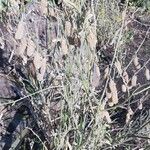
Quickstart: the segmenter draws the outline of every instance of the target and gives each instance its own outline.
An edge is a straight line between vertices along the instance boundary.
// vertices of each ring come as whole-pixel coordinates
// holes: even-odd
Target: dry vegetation
[[[11,0],[7,1],[0,0],[0,6],[0,90],[0,149],[7,150],[80,150],[109,150],[113,149],[118,150],[141,150],[150,149],[150,78],[150,20],[150,14],[148,6],[144,7],[135,7],[130,0],[121,4],[119,0],[110,0],[106,1],[100,0],[60,0],[56,1],[50,0]]]

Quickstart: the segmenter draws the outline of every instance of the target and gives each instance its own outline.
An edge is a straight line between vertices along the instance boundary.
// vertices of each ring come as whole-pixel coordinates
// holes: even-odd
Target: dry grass
[[[138,48],[128,52],[128,44],[133,42],[134,31],[130,28],[130,24],[137,10],[136,8],[131,7],[126,3],[120,11],[119,2],[115,0],[108,1],[96,0],[92,0],[88,2],[85,0],[64,0],[56,5],[53,1],[49,1],[45,0],[28,2],[27,4],[18,1],[10,0],[7,7],[1,7],[1,20],[5,26],[2,24],[0,42],[5,43],[2,49],[6,49],[9,65],[13,64],[13,69],[4,71],[14,83],[21,86],[21,93],[20,98],[14,101],[5,101],[3,96],[1,106],[9,105],[12,106],[22,103],[27,99],[29,108],[32,109],[31,113],[35,119],[31,125],[26,127],[27,132],[19,142],[17,137],[10,149],[22,148],[20,144],[24,145],[26,150],[27,142],[27,138],[31,150],[32,145],[38,145],[40,150],[61,149],[77,150],[92,149],[134,149],[147,148],[150,143],[150,134],[149,127],[150,123],[148,98],[150,97],[149,92],[150,86],[149,59],[144,61],[144,65],[140,60],[140,53],[146,39],[148,38],[149,28],[142,39],[143,39],[138,46]],[[145,69],[144,79],[145,83],[140,83],[139,78],[142,78],[138,73]],[[43,132],[42,136],[35,128],[37,127]],[[131,58],[129,53],[134,54]],[[131,19],[129,16],[130,12],[132,15]],[[144,104],[148,104],[148,109]]]

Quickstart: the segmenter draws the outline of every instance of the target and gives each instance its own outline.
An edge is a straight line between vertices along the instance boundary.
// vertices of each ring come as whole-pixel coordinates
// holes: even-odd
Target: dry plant
[[[150,81],[149,60],[144,60],[145,64],[142,63],[140,56],[142,47],[149,33],[149,28],[146,32],[144,37],[136,49],[128,52],[128,43],[133,42],[132,39],[128,39],[132,20],[129,16],[131,10],[133,19],[137,9],[129,7],[128,1],[123,5],[121,10],[119,4],[120,1],[112,0],[105,1],[101,0],[92,0],[88,2],[85,0],[61,0],[57,2],[48,0],[32,1],[21,1],[9,0],[7,11],[3,12],[8,18],[2,17],[6,25],[1,31],[0,43],[1,49],[6,49],[9,65],[13,63],[13,69],[4,71],[10,79],[10,81],[20,86],[20,97],[16,99],[4,101],[2,96],[0,106],[11,106],[26,105],[30,110],[29,118],[35,118],[20,132],[21,138],[16,136],[9,149],[21,149],[28,145],[31,150],[34,146],[38,146],[40,150],[61,149],[77,150],[80,149],[128,149],[145,148],[148,143],[150,138],[149,125],[149,108],[145,108],[145,103],[148,103],[150,84],[146,81]],[[142,78],[148,83],[140,83],[139,74],[144,70]],[[137,143],[141,143],[140,147]],[[41,132],[39,134],[38,128]],[[0,118],[4,117],[3,114]]]

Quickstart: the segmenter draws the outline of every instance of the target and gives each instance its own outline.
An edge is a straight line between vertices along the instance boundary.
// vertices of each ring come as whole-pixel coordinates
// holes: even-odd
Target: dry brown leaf
[[[104,71],[104,79],[108,78],[109,72],[109,67],[107,65],[107,67]]]
[[[131,80],[131,86],[134,87],[137,85],[137,76],[135,75],[134,74]]]
[[[126,85],[124,83],[122,86],[122,92],[124,92],[124,94],[127,90]]]
[[[118,96],[116,84],[111,78],[109,82],[109,86],[112,96],[112,102],[115,104],[119,103],[118,102]]]
[[[123,69],[122,71],[121,63],[118,61],[115,62],[115,67],[116,67],[119,74],[120,75],[122,75]]]
[[[25,35],[25,24],[26,26],[25,21],[24,23],[22,18],[21,20],[18,24],[17,30],[15,34],[15,39],[19,39],[18,40],[23,38]]]
[[[64,37],[61,41],[61,48],[63,55],[67,55],[68,53],[68,49],[67,42],[65,38]]]
[[[41,5],[41,10],[42,14],[45,14],[46,16],[48,9],[47,11],[47,7],[48,3],[47,0],[41,0],[41,4],[40,7]]]
[[[94,64],[92,78],[92,87],[95,88],[99,86],[100,76],[100,71],[98,66],[95,62]]]
[[[96,32],[94,32],[94,29],[92,32],[92,28],[89,32],[89,34],[87,36],[87,40],[89,45],[92,50],[94,50],[96,48],[97,38]]]
[[[123,75],[124,79],[127,84],[129,83],[129,77],[127,72],[125,71],[124,70]]]
[[[140,63],[139,63],[137,55],[136,55],[133,60],[134,66],[135,64],[136,69],[140,69],[141,67]]]
[[[36,47],[35,43],[29,38],[28,41],[27,52],[27,56],[29,56],[29,57],[33,55],[35,51]]]
[[[150,80],[150,72],[148,68],[146,68],[145,73],[146,79],[149,80]]]

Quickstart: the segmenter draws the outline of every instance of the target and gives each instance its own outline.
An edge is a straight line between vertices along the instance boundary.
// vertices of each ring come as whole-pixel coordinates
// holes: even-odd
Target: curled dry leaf
[[[107,66],[107,67],[104,71],[104,79],[108,78],[109,72],[109,66]]]
[[[146,79],[149,80],[150,80],[150,72],[148,68],[146,68],[145,73]]]
[[[112,102],[115,104],[119,103],[118,102],[118,96],[116,84],[112,79],[110,79],[109,84],[109,88],[111,92],[112,96]]]
[[[29,57],[33,55],[35,51],[36,47],[35,43],[29,38],[28,40],[27,49],[27,56],[29,56]]]
[[[122,71],[121,63],[118,61],[115,62],[115,67],[116,67],[119,74],[122,75],[123,69]]]
[[[131,86],[134,87],[137,85],[137,76],[135,75],[134,74],[131,80]]]
[[[92,87],[94,88],[98,87],[100,79],[100,71],[98,66],[95,62],[94,64],[92,78]]]
[[[126,83],[128,84],[129,82],[129,77],[127,72],[125,70],[123,73],[123,77]]]
[[[68,49],[67,42],[65,38],[62,38],[61,43],[61,48],[63,55],[67,55],[68,53]]]
[[[139,63],[137,55],[136,55],[133,60],[134,66],[137,68],[135,69],[140,69],[141,67],[140,63]]]
[[[23,18],[22,18],[18,25],[17,30],[15,34],[15,39],[19,39],[18,40],[23,38],[25,35],[25,25],[26,25],[24,21],[23,23]]]
[[[122,92],[124,92],[124,94],[127,90],[126,85],[124,83],[122,86]]]

